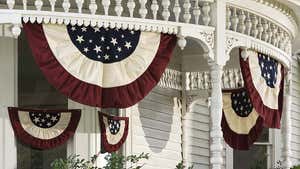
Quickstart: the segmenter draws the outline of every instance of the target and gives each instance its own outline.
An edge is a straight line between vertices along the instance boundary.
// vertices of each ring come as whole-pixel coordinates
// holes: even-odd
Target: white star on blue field
[[[75,26],[68,25],[67,28],[70,37],[74,45],[82,54],[91,59],[97,61],[104,63],[112,63],[120,61],[126,58],[132,54],[136,48],[138,44],[140,36],[141,31],[136,31],[117,29],[102,28],[96,27],[87,26],[87,27],[83,26],[79,26],[75,25]]]

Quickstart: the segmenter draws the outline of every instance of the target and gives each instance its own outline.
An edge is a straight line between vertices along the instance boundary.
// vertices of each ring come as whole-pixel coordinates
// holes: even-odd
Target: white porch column
[[[291,115],[290,117],[291,112],[292,100],[291,96],[292,88],[292,72],[291,70],[287,73],[284,89],[284,101],[283,106],[284,104],[283,111],[283,116],[282,134],[283,147],[282,156],[284,169],[289,169],[292,167],[292,163],[290,158],[291,154]]]
[[[17,40],[12,38],[6,37],[0,37],[0,92],[1,90],[0,99],[0,169],[17,169],[17,157],[16,144],[14,135],[9,118],[7,110],[7,106],[17,106],[17,64],[18,66],[17,57]]]
[[[211,168],[214,169],[221,169],[223,164],[223,135],[221,127],[222,111],[222,91],[221,86],[222,70],[223,66],[213,63],[210,64],[211,72],[211,83],[212,87],[211,91],[210,108],[210,122],[211,126],[210,135],[210,151],[211,153],[210,158]]]

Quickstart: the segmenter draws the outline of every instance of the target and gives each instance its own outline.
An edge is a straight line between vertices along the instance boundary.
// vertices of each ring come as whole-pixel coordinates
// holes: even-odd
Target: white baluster
[[[233,9],[231,20],[231,29],[236,32],[237,30],[237,28],[239,20],[237,14],[237,10],[238,9],[234,8]]]
[[[251,35],[255,38],[257,38],[258,32],[257,26],[258,24],[258,20],[256,16],[256,15],[253,14],[252,17],[252,28]]]
[[[173,7],[173,12],[175,16],[175,21],[178,22],[179,22],[180,12],[181,14],[181,8],[179,2],[179,0],[175,0],[174,9]]]
[[[204,72],[203,76],[204,82],[204,89],[209,89],[210,85],[209,84],[210,79],[209,74],[209,72]]]
[[[184,10],[184,14],[183,17],[185,22],[188,23],[190,22],[191,16],[190,11],[191,5],[190,0],[185,0],[183,6]]]
[[[163,8],[162,15],[165,21],[169,21],[168,20],[170,16],[169,5],[170,7],[170,1],[168,0],[162,0],[162,4]]]
[[[277,35],[278,33],[277,38],[277,47],[280,48],[280,42],[282,38],[283,34],[282,36],[283,33],[280,27],[278,27],[278,31]]]
[[[249,11],[247,14],[247,17],[245,22],[246,30],[246,34],[250,36],[251,35],[252,23]]]
[[[234,71],[231,69],[228,70],[229,76],[229,80],[230,88],[235,88],[235,84]]]
[[[78,9],[78,13],[82,13],[82,9],[84,1],[85,0],[76,0],[77,7]]]
[[[64,0],[62,6],[65,12],[68,13],[71,5],[69,1],[70,0]]]
[[[116,11],[117,16],[121,16],[123,11],[122,3],[121,5],[122,0],[115,0],[116,4],[115,9],[115,13]]]
[[[153,19],[156,20],[157,18],[157,14],[159,7],[157,0],[153,0],[151,6],[152,13],[153,15]]]
[[[278,29],[275,25],[276,24],[272,24],[271,26],[273,31],[273,34],[271,39],[271,43],[275,46],[277,46],[278,42],[277,44],[278,31],[277,33]]]
[[[37,11],[41,11],[43,5],[43,1],[41,0],[35,0],[35,6],[37,10]]]
[[[186,89],[186,90],[190,90],[191,89],[190,86],[191,82],[190,81],[190,75],[191,73],[190,72],[186,72],[185,75],[185,79],[186,87],[185,85]]]
[[[285,37],[284,32],[281,28],[279,31],[280,36],[279,34],[280,38],[279,45],[279,48],[283,50],[284,49],[285,41]]]
[[[10,10],[14,8],[15,2],[15,0],[7,0],[6,2],[8,7]]]
[[[199,22],[199,18],[201,14],[201,11],[199,5],[199,0],[195,0],[195,4],[193,9],[193,13],[195,20],[195,24],[198,24]]]
[[[227,6],[226,11],[226,29],[230,30],[231,24],[230,17],[231,19],[231,11],[230,7]]]
[[[211,11],[210,4],[208,2],[204,2],[202,9],[202,14],[203,12],[202,18],[203,24],[206,26],[208,26],[211,20],[210,15],[210,9]]]
[[[110,0],[102,0],[102,7],[103,5],[105,15],[108,15],[109,8],[110,4]]]
[[[142,19],[143,18],[144,19],[146,17],[147,13],[146,4],[147,0],[139,0],[140,6],[139,13]]]
[[[238,32],[243,33],[245,33],[246,28],[245,23],[246,15],[245,15],[243,10],[240,10],[240,13],[238,17],[239,17],[238,30]]]
[[[269,36],[268,32],[269,26],[268,22],[265,20],[263,20],[263,23],[262,23],[264,31],[263,30],[262,40],[267,41],[268,41]]]
[[[27,10],[27,0],[23,0],[22,3],[23,1],[23,9],[26,10]]]
[[[92,15],[95,15],[98,7],[95,0],[90,0],[89,9]]]
[[[257,28],[258,30],[258,38],[262,40],[262,37],[264,29],[262,23],[262,18],[259,17]]]
[[[268,33],[268,37],[269,37],[267,42],[271,43],[272,41],[273,32],[273,28],[271,23],[267,24],[270,26],[268,26],[269,28],[267,32]]]

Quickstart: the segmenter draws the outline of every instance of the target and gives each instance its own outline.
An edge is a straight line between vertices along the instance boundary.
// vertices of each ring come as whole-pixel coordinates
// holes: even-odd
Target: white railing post
[[[27,10],[27,0],[23,0],[22,3],[23,1],[23,9],[26,10]]]
[[[129,10],[130,17],[133,17],[135,7],[135,3],[134,0],[128,0],[127,5],[127,6]]]
[[[147,0],[139,0],[140,6],[139,13],[142,19],[146,18],[147,12],[146,6]]]
[[[190,11],[191,5],[190,0],[185,0],[183,5],[184,11],[184,15],[183,16],[185,23],[190,23],[191,16]]]
[[[252,15],[252,27],[251,36],[254,36],[252,37],[257,38],[258,32],[259,34],[257,27],[258,23],[258,19],[257,19],[256,15]]]
[[[181,6],[180,8],[179,0],[175,0],[174,9],[173,7],[173,12],[175,16],[175,21],[178,22],[179,22],[180,15],[181,11]]]
[[[92,15],[95,15],[98,7],[96,3],[96,0],[90,0],[89,9]]]
[[[64,10],[64,12],[68,13],[71,5],[69,1],[70,0],[64,0],[62,6]]]
[[[226,29],[230,30],[231,26],[231,19],[230,21],[231,17],[231,11],[230,7],[227,6],[226,9]]]
[[[170,0],[162,0],[162,4],[163,8],[162,15],[165,21],[168,21],[170,16],[169,5],[170,7]]]
[[[159,7],[157,0],[153,0],[151,6],[151,8],[154,21],[155,20],[157,19],[157,14]]]
[[[41,11],[43,5],[43,1],[41,0],[35,0],[35,3],[34,3],[37,10],[37,11]]]
[[[211,9],[210,4],[209,2],[204,2],[202,9],[202,14],[203,12],[202,18],[203,24],[206,26],[208,26],[211,20],[210,13]]]
[[[122,15],[123,9],[121,2],[122,4],[122,0],[115,0],[116,4],[115,9],[115,11],[118,17],[119,16],[120,17]]]
[[[76,0],[77,7],[78,9],[78,13],[82,13],[82,9],[84,1],[85,0]]]
[[[236,31],[237,31],[237,28],[239,20],[237,14],[237,9],[235,8],[233,8],[231,19],[231,30]]]
[[[201,11],[199,5],[199,0],[195,0],[194,8],[193,9],[193,13],[195,20],[195,24],[199,25],[197,24],[199,24],[199,20],[201,13]]]
[[[15,2],[15,0],[7,0],[6,3],[8,7],[10,10],[14,8]]]
[[[105,15],[108,15],[109,8],[110,4],[110,0],[102,0],[102,5],[104,9]]]
[[[51,8],[51,11],[54,12],[55,10],[55,8],[56,0],[49,0]]]
[[[239,17],[238,28],[238,32],[243,33],[244,35],[246,28],[245,24],[246,16],[243,10],[240,10],[239,12],[238,19]]]
[[[250,12],[247,12],[247,15],[245,23],[246,29],[246,33],[249,37],[251,35],[252,23],[251,19]]]

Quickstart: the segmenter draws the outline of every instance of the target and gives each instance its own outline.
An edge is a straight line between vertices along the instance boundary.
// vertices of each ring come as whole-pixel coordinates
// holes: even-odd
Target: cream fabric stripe
[[[20,111],[18,111],[19,119],[21,123],[21,125],[25,131],[34,137],[41,139],[51,139],[56,137],[63,133],[63,131],[67,128],[69,123],[71,119],[71,113],[63,113],[62,111],[60,119],[53,127],[49,128],[45,128],[37,127],[31,120],[28,112]]]
[[[224,93],[223,96],[223,111],[227,122],[230,128],[235,132],[239,134],[248,134],[253,127],[253,125],[254,127],[259,116],[257,112],[253,109],[252,113],[250,113],[248,117],[242,117],[238,116],[232,108],[231,95],[231,93]]]
[[[108,143],[114,145],[118,143],[121,139],[124,133],[125,125],[125,121],[123,120],[120,121],[120,128],[119,132],[115,135],[110,134],[109,126],[107,117],[103,117],[103,121],[105,125],[106,129],[106,135]]]
[[[130,56],[123,60],[119,62],[107,64],[90,59],[82,54],[74,45],[69,37],[68,32],[66,26],[51,24],[44,24],[43,27],[44,32],[49,45],[53,53],[61,65],[72,75],[78,79],[82,80],[88,83],[93,84],[105,88],[121,86],[126,85],[132,82],[142,75],[152,62],[157,52],[158,48],[160,44],[160,33],[145,32],[141,32],[140,39],[135,51]]]
[[[280,90],[280,85],[282,76],[281,73],[281,65],[282,64],[278,63],[277,70],[277,80],[275,85],[275,88],[272,88],[268,87],[266,83],[264,78],[261,75],[261,71],[258,59],[258,53],[253,51],[250,55],[249,58],[249,65],[253,83],[260,96],[261,97],[264,104],[265,105],[270,108],[273,109],[278,109],[278,98]]]

